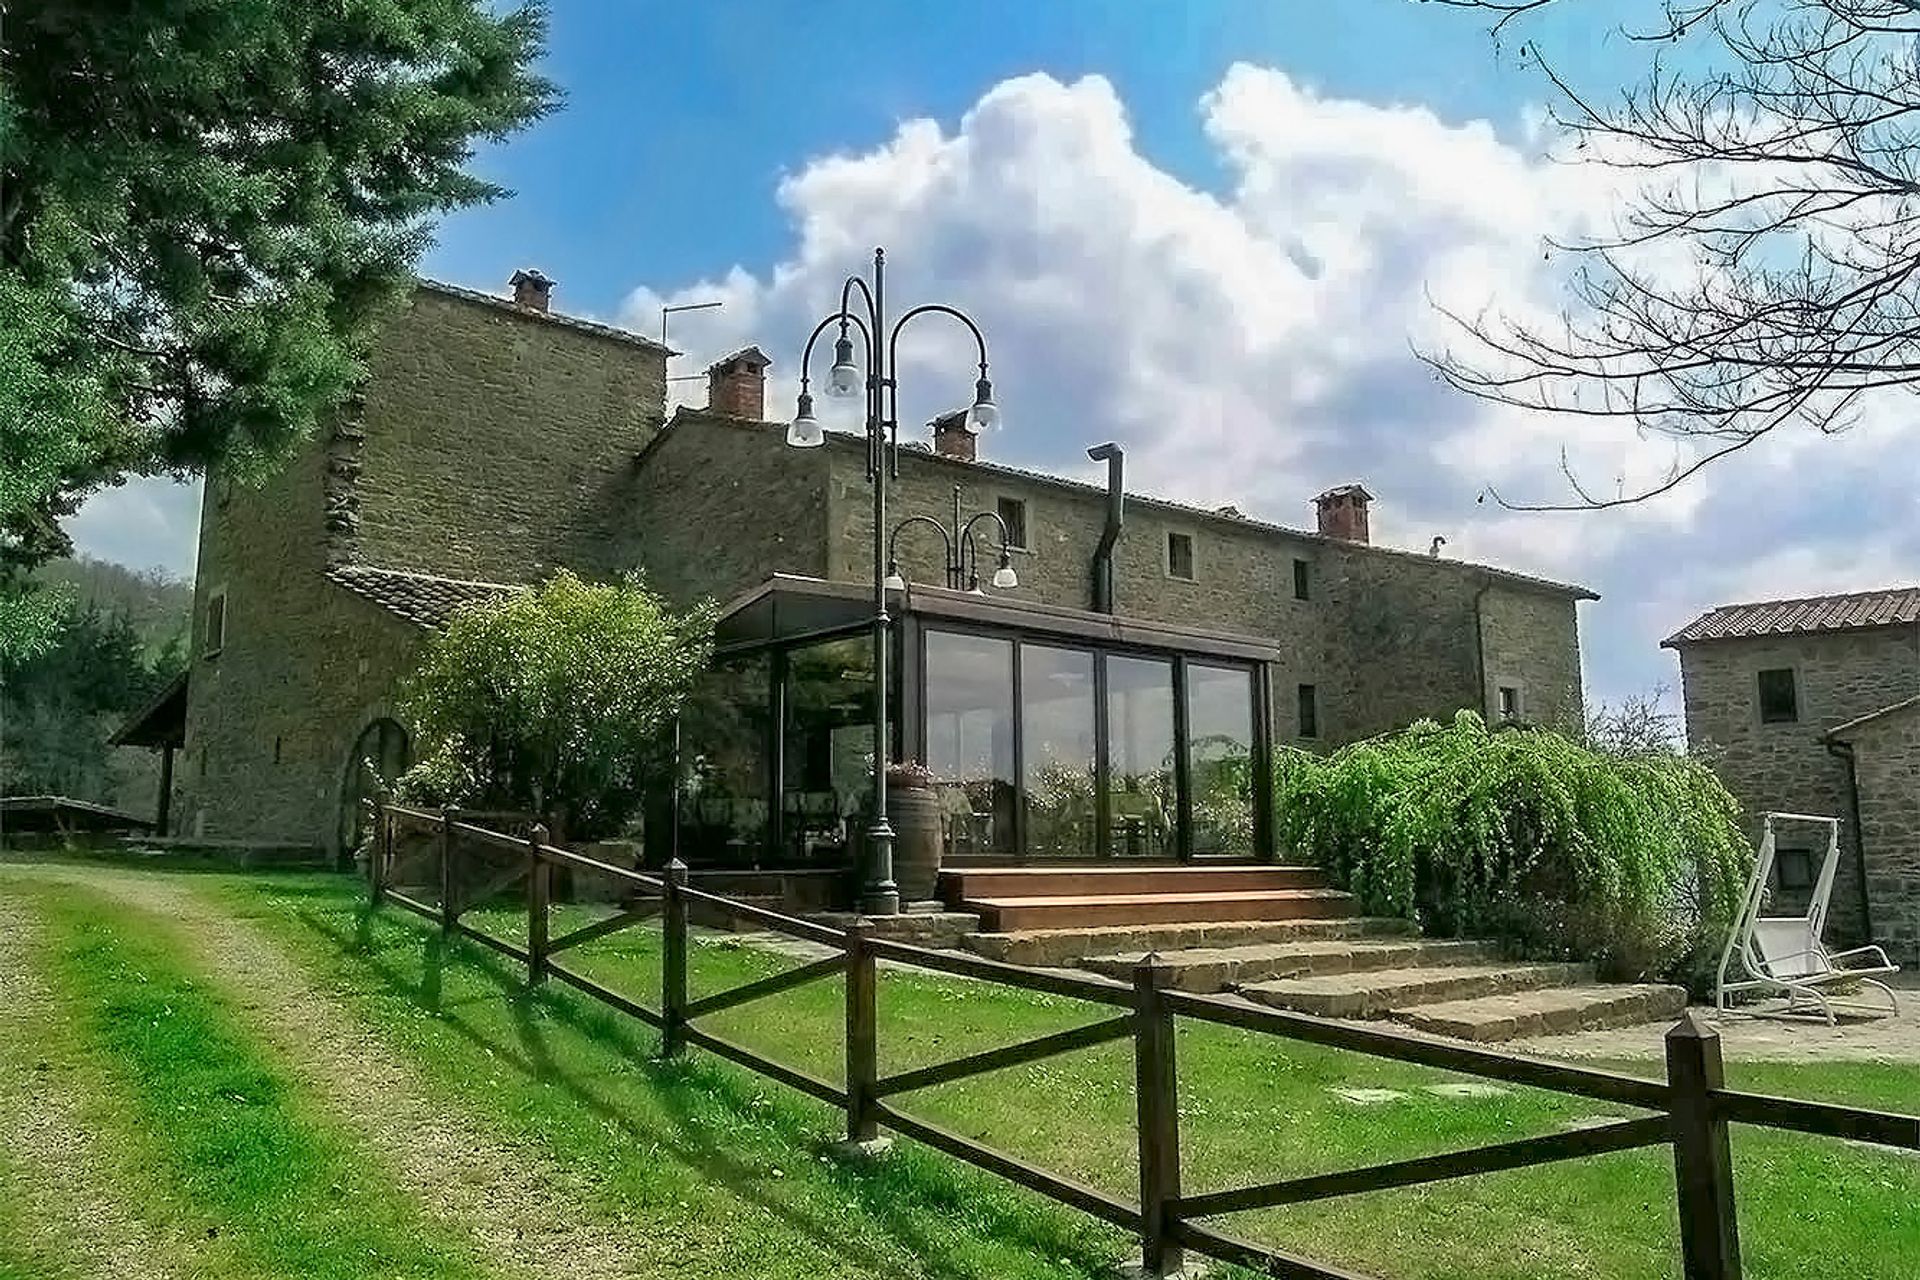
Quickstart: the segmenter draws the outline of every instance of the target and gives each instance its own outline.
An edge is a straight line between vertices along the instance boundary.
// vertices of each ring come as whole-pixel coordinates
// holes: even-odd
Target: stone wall
[[[320,444],[303,450],[276,476],[255,488],[229,483],[216,472],[204,486],[185,743],[176,763],[178,834],[212,839],[307,844],[333,854],[352,748],[363,727],[392,713],[393,684],[410,665],[422,632],[380,608],[326,581],[322,506],[328,449]],[[208,604],[214,593],[225,593],[225,641],[217,654],[207,655]]]
[[[377,566],[489,581],[526,582],[564,566],[595,577],[633,567],[611,553],[608,533],[630,519],[634,457],[662,423],[666,359],[662,350],[422,286],[406,311],[387,325],[372,357],[356,480],[358,560]]]
[[[1856,754],[1861,829],[1866,851],[1865,864],[1871,907],[1873,940],[1884,946],[1893,962],[1909,967],[1920,967],[1920,706],[1911,706],[1870,721],[1848,734]]]
[[[827,514],[826,451],[787,450],[779,428],[683,411],[639,466],[624,521],[610,540],[622,557],[644,566],[649,583],[668,598],[684,605],[708,597],[723,605],[777,573],[824,577],[826,572]]]
[[[1842,860],[1829,917],[1835,938],[1856,939],[1861,935],[1858,833],[1853,831],[1846,766],[1828,751],[1822,737],[1831,728],[1920,692],[1920,628],[1903,627],[1692,643],[1679,649],[1689,746],[1709,764],[1740,803],[1748,838],[1758,841],[1759,813],[1770,810],[1838,817],[1843,820],[1843,841],[1851,853]],[[1797,722],[1762,724],[1757,705],[1757,672],[1777,667],[1795,670],[1799,713]],[[1784,891],[1779,900],[1790,908],[1802,900]]]
[[[1465,563],[1366,547],[1130,497],[1115,560],[1117,613],[1271,639],[1284,653],[1272,672],[1277,740],[1298,741],[1299,685],[1314,685],[1322,743],[1335,744],[1396,728],[1420,716],[1444,716],[1492,697],[1491,680],[1483,693],[1480,669],[1525,685],[1529,720],[1579,723],[1580,668],[1575,601],[1564,591],[1526,589]],[[953,486],[960,485],[962,516],[993,510],[1003,496],[1025,501],[1028,549],[1013,553],[1022,586],[1001,595],[1079,609],[1091,604],[1091,562],[1105,522],[1105,491],[916,452],[901,453],[901,474],[892,491],[890,525],[917,513],[950,523]],[[831,456],[829,574],[836,579],[861,580],[870,572],[872,522],[861,448],[846,445],[821,451]],[[898,557],[909,579],[939,583],[944,549],[932,530],[915,529],[901,535]],[[1194,578],[1188,582],[1167,572],[1167,535],[1177,531],[1194,539]],[[1309,599],[1294,597],[1294,560],[1308,562]],[[984,577],[990,572],[998,536],[983,522]]]

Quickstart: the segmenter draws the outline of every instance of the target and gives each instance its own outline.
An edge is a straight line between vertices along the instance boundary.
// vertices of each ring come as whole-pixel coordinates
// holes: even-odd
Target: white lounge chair
[[[1755,990],[1788,998],[1788,1014],[1798,1013],[1803,1000],[1816,1005],[1833,1026],[1835,1010],[1876,1014],[1897,1014],[1899,1005],[1892,989],[1879,979],[1899,972],[1880,947],[1871,945],[1830,953],[1821,939],[1839,862],[1838,819],[1785,813],[1766,813],[1754,874],[1746,893],[1739,921],[1722,954],[1717,977],[1716,1006],[1725,1011],[1731,993]],[[1805,916],[1761,916],[1776,854],[1775,822],[1804,822],[1826,826],[1826,851]],[[1843,997],[1859,986],[1879,991],[1886,1003],[1863,1004]],[[1729,971],[1737,957],[1740,976],[1729,982]]]

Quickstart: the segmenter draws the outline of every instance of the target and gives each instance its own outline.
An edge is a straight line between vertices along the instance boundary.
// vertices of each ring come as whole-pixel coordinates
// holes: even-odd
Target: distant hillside
[[[152,571],[136,571],[118,564],[85,556],[51,562],[38,572],[44,582],[72,587],[76,608],[83,611],[92,606],[105,616],[124,616],[141,638],[149,653],[156,653],[177,639],[184,642],[190,628],[193,593],[192,583]]]

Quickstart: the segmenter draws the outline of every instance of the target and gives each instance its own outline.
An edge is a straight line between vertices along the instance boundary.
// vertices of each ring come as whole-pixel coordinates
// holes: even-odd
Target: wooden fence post
[[[1140,1183],[1142,1270],[1147,1277],[1165,1277],[1181,1271],[1184,1250],[1174,1240],[1168,1205],[1181,1194],[1174,1017],[1161,996],[1170,982],[1171,968],[1155,953],[1150,953],[1134,966],[1136,1091]]]
[[[456,886],[455,863],[456,842],[454,828],[459,812],[458,806],[443,806],[441,811],[440,920],[443,935],[453,931],[458,915],[455,899]]]
[[[548,952],[550,932],[551,866],[540,854],[540,850],[550,843],[548,829],[542,824],[535,824],[531,830],[528,842],[528,946],[529,986],[538,985],[544,982],[548,974]]]
[[[664,898],[664,951],[662,967],[662,1055],[670,1060],[684,1054],[685,1008],[687,1004],[687,904],[682,892],[688,881],[688,867],[676,857],[666,867]]]
[[[845,1013],[845,1088],[847,1096],[847,1143],[851,1148],[872,1144],[878,1137],[878,1126],[873,1111],[874,1091],[878,1076],[877,1051],[877,991],[875,958],[868,945],[874,927],[869,920],[856,920],[846,928]]]
[[[1741,1272],[1732,1166],[1727,1122],[1718,1114],[1710,1092],[1725,1085],[1721,1044],[1717,1031],[1689,1009],[1665,1037],[1674,1137],[1673,1142],[1684,1277],[1688,1280],[1740,1280]]]
[[[374,822],[368,849],[368,862],[369,902],[372,907],[378,907],[381,903],[386,872],[384,864],[391,843],[391,819],[386,798],[382,795],[374,799]]]

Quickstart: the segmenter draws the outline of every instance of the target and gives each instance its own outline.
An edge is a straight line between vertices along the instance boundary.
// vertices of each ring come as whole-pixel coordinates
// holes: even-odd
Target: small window
[[[210,594],[206,609],[206,623],[203,647],[203,656],[210,658],[218,654],[224,647],[225,631],[226,593],[222,590]]]
[[[1180,532],[1169,532],[1167,539],[1167,572],[1171,577],[1192,581],[1195,577],[1193,537],[1189,534]]]
[[[1811,851],[1806,848],[1783,848],[1776,851],[1775,871],[1778,888],[1785,890],[1804,890],[1813,887],[1813,868]]]
[[[1295,599],[1304,601],[1311,599],[1311,562],[1305,559],[1297,558],[1292,561],[1293,593]]]
[[[997,514],[1005,527],[1007,547],[1026,550],[1029,546],[1027,524],[1027,504],[1023,499],[1002,496],[997,501]]]
[[[1760,719],[1762,723],[1791,723],[1799,721],[1795,672],[1790,668],[1760,670],[1757,675],[1757,687]]]
[[[1299,736],[1303,738],[1317,738],[1319,734],[1317,703],[1317,690],[1315,684],[1303,684],[1298,685],[1297,696]]]
[[[1498,687],[1497,698],[1499,717],[1504,721],[1517,721],[1523,716],[1523,704],[1521,691],[1517,686],[1503,685]]]

